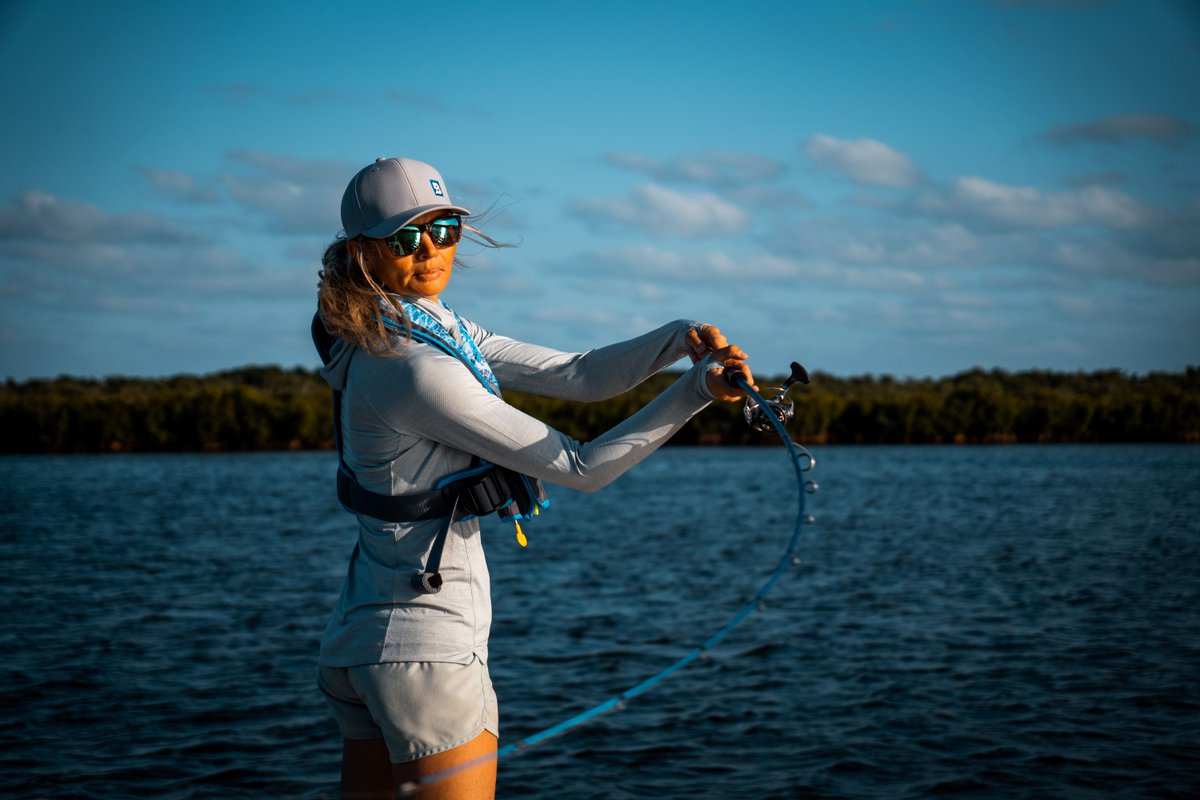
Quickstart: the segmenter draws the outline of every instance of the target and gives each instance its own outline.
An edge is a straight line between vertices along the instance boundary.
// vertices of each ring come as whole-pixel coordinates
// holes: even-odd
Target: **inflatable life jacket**
[[[526,541],[518,520],[528,520],[550,504],[540,480],[476,458],[468,469],[442,477],[432,490],[406,495],[385,495],[369,491],[360,485],[344,458],[341,424],[342,392],[333,389],[334,436],[339,462],[336,480],[338,499],[345,510],[390,522],[408,522],[436,519],[446,520],[434,542],[425,570],[412,576],[412,587],[423,593],[436,593],[441,587],[440,560],[450,525],[455,522],[496,512],[503,520],[515,523],[518,542],[525,547]],[[415,305],[401,301],[411,322],[415,317],[426,325],[410,324],[413,340],[438,348],[461,361],[491,394],[499,395],[499,384],[459,320],[460,329],[474,352],[466,354],[439,323]],[[329,364],[334,337],[327,331],[318,313],[313,316],[311,331],[314,344],[324,364]],[[384,317],[385,324],[390,328],[403,330],[393,320]]]

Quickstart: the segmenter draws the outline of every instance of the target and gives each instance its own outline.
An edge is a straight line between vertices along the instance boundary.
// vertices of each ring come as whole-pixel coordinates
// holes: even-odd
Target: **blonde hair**
[[[361,246],[351,253],[348,240],[342,232],[325,249],[318,275],[318,312],[330,335],[341,338],[366,351],[378,355],[398,355],[411,339],[411,324],[400,305],[391,301],[389,291],[379,284],[365,264]],[[472,234],[471,239],[484,246],[498,248],[515,246],[499,242],[464,221],[463,232]],[[397,346],[396,338],[384,321],[386,315],[398,321],[405,328],[406,336]],[[463,266],[456,255],[455,268]]]
[[[344,339],[362,349],[375,354],[384,354],[395,351],[383,320],[381,300],[386,302],[387,292],[375,279],[365,264],[361,249],[351,254],[348,241],[342,233],[327,246],[323,256],[318,285],[318,310],[322,321],[331,335]],[[401,308],[394,308],[406,328],[408,324]]]

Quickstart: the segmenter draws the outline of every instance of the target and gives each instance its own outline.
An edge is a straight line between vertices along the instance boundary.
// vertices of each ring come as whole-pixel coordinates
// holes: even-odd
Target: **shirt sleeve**
[[[402,389],[374,395],[373,408],[397,433],[427,439],[551,483],[592,492],[606,485],[660,447],[693,416],[713,401],[704,377],[711,363],[707,358],[700,361],[642,409],[590,442],[580,443],[489,393],[455,357],[430,350],[411,360],[405,371],[412,384]]]
[[[685,334],[699,323],[688,320],[677,320],[638,337],[582,353],[568,353],[494,334],[465,321],[503,389],[583,402],[592,402],[611,398],[631,389],[687,354]]]

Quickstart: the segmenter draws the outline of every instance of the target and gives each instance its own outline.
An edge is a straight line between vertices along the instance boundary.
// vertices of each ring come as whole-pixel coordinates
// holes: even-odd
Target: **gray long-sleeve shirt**
[[[430,490],[440,478],[469,467],[473,456],[555,484],[592,492],[607,484],[658,448],[713,399],[704,377],[711,362],[704,358],[644,408],[592,441],[582,444],[488,393],[462,362],[434,347],[412,341],[398,355],[374,356],[338,340],[322,376],[342,397],[343,457],[363,488],[382,494],[401,495]],[[410,587],[410,577],[423,569],[442,520],[394,524],[358,514],[359,533],[344,587],[322,640],[320,663],[331,667],[395,661],[438,661],[468,663],[474,654],[486,663],[491,616],[490,581],[477,518],[452,525],[439,567],[444,583],[438,594],[419,594]],[[680,320],[631,340],[584,353],[566,353],[497,336],[464,319],[465,325],[503,388],[578,401],[595,401],[618,395],[686,355],[685,334],[696,323]],[[422,300],[417,303],[457,336],[455,316],[439,302]],[[485,525],[503,524],[491,516]]]

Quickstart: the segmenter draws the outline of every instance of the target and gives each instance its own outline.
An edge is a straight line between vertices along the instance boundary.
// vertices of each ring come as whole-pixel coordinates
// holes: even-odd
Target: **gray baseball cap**
[[[342,225],[348,239],[362,235],[372,238],[387,237],[413,220],[433,210],[442,210],[468,216],[470,211],[453,203],[439,172],[431,166],[422,162],[403,158],[378,158],[374,163],[360,170],[350,182],[343,196],[341,208]]]

